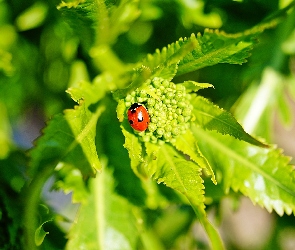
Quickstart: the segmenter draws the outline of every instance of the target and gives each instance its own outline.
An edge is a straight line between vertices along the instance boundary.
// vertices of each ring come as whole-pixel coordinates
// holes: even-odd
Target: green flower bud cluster
[[[141,137],[141,139],[146,142],[149,141],[155,143],[173,142],[177,136],[185,132],[189,126],[189,121],[191,118],[192,106],[189,101],[190,99],[190,95],[186,93],[186,88],[182,85],[178,85],[161,78],[154,78],[153,80],[149,80],[148,86],[141,89],[137,89],[125,97],[125,105],[129,108],[134,103],[139,103],[144,105],[147,109],[150,117],[150,122],[146,131],[136,133]]]

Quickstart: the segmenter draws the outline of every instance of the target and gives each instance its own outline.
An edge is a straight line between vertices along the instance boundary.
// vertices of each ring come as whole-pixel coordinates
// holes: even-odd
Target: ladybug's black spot
[[[136,103],[135,103],[131,105],[129,109],[131,112],[131,113],[135,113],[137,108],[143,105]]]
[[[130,119],[129,122],[132,126],[133,122],[132,119],[131,121]]]

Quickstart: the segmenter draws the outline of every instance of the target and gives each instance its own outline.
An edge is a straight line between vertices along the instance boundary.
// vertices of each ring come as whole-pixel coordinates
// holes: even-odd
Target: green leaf
[[[49,234],[49,232],[44,231],[43,226],[46,223],[50,221],[46,221],[44,222],[36,229],[35,234],[35,244],[38,246],[40,246],[43,242],[47,234]]]
[[[31,174],[34,175],[40,168],[44,168],[49,164],[57,165],[60,162],[64,162],[72,165],[78,168],[84,176],[93,175],[95,174],[96,170],[100,170],[101,166],[96,151],[95,142],[96,124],[99,117],[104,110],[104,106],[98,106],[91,112],[83,102],[73,110],[66,110],[64,115],[57,115],[49,122],[48,126],[44,129],[43,134],[37,141],[37,145],[31,152]]]
[[[193,132],[200,140],[200,148],[213,167],[221,171],[224,191],[229,192],[230,188],[237,192],[239,191],[250,198],[254,204],[257,203],[269,211],[275,210],[281,217],[284,213],[288,214],[295,213],[295,184],[294,180],[295,176],[294,170],[294,166],[289,165],[290,157],[284,156],[281,150],[273,148],[268,149],[264,148],[256,147],[228,136],[224,136],[211,132],[203,130],[194,126]]]
[[[192,160],[207,171],[207,174],[211,175],[212,182],[216,184],[215,176],[213,171],[209,163],[205,157],[204,157],[200,151],[195,138],[193,134],[192,134],[190,130],[187,130],[185,134],[178,136],[175,143],[173,143],[173,146],[178,150],[189,156],[191,160]]]
[[[142,166],[145,162],[145,160],[143,157],[143,152],[142,143],[140,142],[138,137],[133,133],[126,130],[121,126],[123,134],[125,137],[125,142],[124,147],[128,150],[131,166],[132,169],[137,176],[141,178],[146,178],[146,174],[144,168],[143,170]]]
[[[73,29],[80,38],[81,42],[89,49],[93,46],[98,46],[104,44],[113,44],[119,35],[127,31],[129,27],[133,22],[138,17],[140,13],[138,9],[138,1],[134,0],[122,0],[117,7],[113,1],[97,0],[75,0],[77,1],[65,2],[61,2],[57,7],[62,13]]]
[[[122,89],[117,89],[119,90],[114,91],[113,95],[114,99],[118,101],[119,100],[125,98],[127,94],[136,89],[142,86],[151,76],[151,70],[147,67],[143,66],[141,67],[136,69],[135,75],[133,80],[130,85],[126,88]]]
[[[278,18],[264,23],[259,24],[250,29],[240,33],[232,34],[227,34],[224,32],[216,30],[205,29],[203,36],[199,32],[196,38],[194,34],[189,38],[196,41],[196,45],[193,51],[186,56],[180,61],[178,70],[177,75],[179,75],[194,71],[201,68],[214,65],[219,63],[240,64],[245,63],[250,54],[249,53],[255,43],[255,39],[257,35],[263,32],[264,30],[275,26],[279,22]]]
[[[117,109],[116,107],[117,119],[120,121],[118,122],[123,122],[124,118],[125,118],[126,108],[125,102],[124,99],[120,99],[118,102]]]
[[[147,163],[146,169],[147,167],[147,172],[149,173],[149,177],[153,176],[157,168],[157,161],[156,161],[159,156],[159,151],[161,147],[158,145],[150,142],[146,142],[145,145],[146,156],[145,159]]]
[[[161,148],[157,159],[158,167],[154,173],[153,177],[159,183],[163,182],[167,186],[183,194],[188,199],[192,206],[200,221],[204,227],[210,239],[213,249],[224,249],[221,239],[218,233],[211,223],[208,220],[206,216],[204,202],[204,191],[203,180],[200,175],[201,173],[201,168],[197,165],[191,161],[188,161],[178,155],[176,151],[170,146],[164,144]]]
[[[110,80],[108,81],[107,79],[111,78],[109,74],[105,73],[100,75],[93,80],[93,84],[86,81],[82,81],[78,83],[76,87],[72,87],[68,88],[66,92],[70,94],[72,99],[76,102],[78,103],[82,100],[88,104],[89,105],[93,103],[96,103],[104,97],[106,93],[110,90],[109,88],[113,82]]]
[[[66,2],[62,1],[56,8],[61,11],[62,15],[72,28],[75,33],[79,38],[84,47],[88,50],[92,47],[96,39],[96,26],[98,25],[99,21],[103,22],[103,18],[106,14],[105,6],[103,1],[102,4],[98,10],[97,4],[102,1],[86,0],[88,1],[82,0],[77,0],[73,1]],[[101,18],[98,22],[97,17]],[[100,25],[104,25],[101,22]]]
[[[171,80],[174,76],[170,68],[174,64],[177,69],[177,75],[179,75],[194,71],[201,68],[214,65],[220,63],[241,64],[246,62],[246,58],[250,56],[250,51],[255,43],[255,37],[266,29],[275,26],[278,22],[277,18],[268,22],[262,23],[244,32],[233,34],[226,34],[224,31],[205,29],[204,34],[198,33],[196,37],[194,33],[188,38],[182,38],[178,41],[169,45],[161,50],[157,49],[153,55],[149,54],[142,64],[150,68],[153,76],[164,77],[168,77],[167,79]],[[167,74],[167,68],[169,69],[170,74]]]
[[[188,93],[193,92],[197,92],[198,90],[212,87],[214,88],[215,87],[211,84],[207,83],[201,83],[189,80],[190,81],[186,81],[182,83],[179,84],[185,86],[187,94]]]
[[[153,76],[161,77],[170,80],[175,76],[178,65],[179,62],[189,53],[196,47],[196,41],[194,35],[192,35],[191,38],[181,38],[174,43],[170,44],[166,47],[161,50],[157,49],[153,55],[149,54],[147,56],[142,63],[142,64],[150,69],[152,73],[152,77]]]
[[[204,203],[204,190],[203,181],[200,176],[201,172],[201,168],[196,164],[191,161],[186,161],[183,157],[179,156],[175,150],[171,146],[164,144],[160,149],[157,161],[158,166],[155,173],[153,174],[153,178],[159,183],[163,183],[167,186],[185,195],[188,199],[193,205],[199,207],[202,211],[205,208]]]
[[[61,114],[55,116],[48,124],[41,137],[37,139],[37,145],[31,152],[31,174],[34,175],[39,169],[44,167],[48,164],[55,166],[59,163],[69,164],[79,169],[84,176],[94,176],[97,170],[101,168],[96,149],[95,141],[97,121],[105,109],[105,105],[101,100],[105,95],[108,89],[105,84],[105,78],[108,78],[106,73],[95,79],[93,84],[82,81],[79,86],[70,88],[67,91],[71,96],[73,100],[80,104],[73,109],[65,110],[63,115]]]
[[[49,213],[49,209],[45,205],[41,205],[39,208],[40,217],[42,217],[42,222],[40,226],[36,229],[35,234],[35,244],[38,246],[40,246],[43,242],[47,234],[49,234],[49,232],[44,231],[43,227],[45,223],[52,221],[51,215]]]
[[[55,176],[56,180],[54,184],[53,188],[63,190],[64,193],[72,193],[72,202],[75,203],[80,203],[85,202],[86,199],[88,194],[88,190],[85,181],[81,172],[74,168],[70,165],[65,163],[59,163],[56,168],[55,171]]]
[[[89,183],[89,194],[86,202],[81,205],[78,218],[71,229],[68,235],[69,239],[65,249],[110,249],[120,249],[129,250],[136,249],[136,245],[138,238],[138,232],[136,226],[136,221],[133,212],[133,208],[129,202],[114,192],[114,182],[111,171],[104,167],[103,170],[97,177],[90,180]]]
[[[257,140],[247,133],[246,133],[242,127],[230,113],[222,109],[210,102],[206,99],[200,96],[196,96],[192,98],[191,103],[193,106],[193,112],[195,121],[194,122],[206,130],[214,130],[222,134],[228,134],[240,140],[243,140],[254,145],[265,147],[268,146]]]

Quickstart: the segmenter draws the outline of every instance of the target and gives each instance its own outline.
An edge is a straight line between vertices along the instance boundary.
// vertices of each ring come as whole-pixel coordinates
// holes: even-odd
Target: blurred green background
[[[5,159],[13,149],[29,149],[36,138],[40,135],[40,131],[51,117],[67,108],[72,108],[74,103],[64,91],[80,79],[92,79],[101,72],[89,55],[89,47],[92,37],[87,35],[82,39],[75,34],[56,7],[60,2],[55,0],[39,1],[0,0],[0,159]],[[262,0],[247,0],[243,1],[219,0],[196,1],[192,0],[153,0],[141,0],[139,4],[141,14],[128,31],[120,36],[113,46],[113,50],[124,63],[135,63],[146,55],[183,37],[188,37],[192,33],[204,32],[204,28],[217,28],[229,33],[241,32],[253,26],[285,6],[292,1]],[[261,34],[247,64],[239,65],[230,65],[222,64],[210,67],[179,77],[176,82],[187,79],[214,84],[215,88],[199,92],[221,106],[234,112],[239,99],[247,93],[250,86],[259,86],[265,67],[271,67],[284,77],[282,85],[283,100],[276,103],[281,112],[275,112],[275,109],[267,110],[264,121],[257,130],[256,134],[266,137],[283,148],[288,155],[295,156],[293,113],[295,109],[294,101],[295,89],[294,85],[295,23],[294,12],[277,27]],[[280,219],[274,214],[269,215],[266,211],[254,206],[245,198],[238,212],[233,214],[228,211],[228,207],[234,207],[234,199],[224,200],[222,213],[225,218],[221,226],[221,233],[230,249],[295,249],[295,237],[294,218],[286,216]],[[108,0],[116,4],[115,0]]]

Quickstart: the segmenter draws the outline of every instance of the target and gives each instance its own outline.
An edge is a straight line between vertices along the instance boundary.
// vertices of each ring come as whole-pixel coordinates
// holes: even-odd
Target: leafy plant
[[[14,234],[22,228],[24,233],[23,246],[29,249],[35,249],[39,246],[49,249],[158,249],[177,248],[181,242],[181,235],[188,234],[195,217],[206,231],[212,249],[225,249],[215,225],[207,217],[208,208],[213,206],[232,191],[248,197],[270,212],[274,211],[280,216],[293,214],[295,210],[295,188],[293,167],[290,163],[290,157],[285,156],[280,149],[250,135],[230,112],[217,105],[199,93],[214,85],[189,79],[189,73],[218,64],[244,64],[257,42],[257,37],[267,29],[273,28],[281,22],[285,16],[294,18],[293,3],[257,24],[240,32],[230,33],[206,28],[203,33],[199,32],[180,39],[134,62],[124,63],[116,54],[116,47],[123,34],[136,27],[137,22],[142,24],[148,20],[156,19],[160,9],[155,3],[147,1],[122,0],[118,2],[110,1],[77,0],[60,3],[57,8],[63,19],[56,25],[68,39],[64,48],[69,48],[68,52],[62,49],[64,62],[56,65],[65,65],[71,61],[68,93],[76,106],[52,117],[29,152],[27,161],[21,149],[13,150],[9,138],[5,136],[0,140],[6,150],[2,153],[3,179],[8,189],[20,194],[24,204],[23,227],[15,222],[6,226],[12,231],[9,242],[5,246],[20,246]],[[62,225],[71,219],[61,215],[63,211],[52,211],[45,206],[45,214],[39,211],[41,190],[49,178],[54,181],[51,187],[72,194],[72,202],[80,204],[76,219],[72,222],[68,231]],[[145,131],[136,131],[129,125],[127,112],[132,103],[141,103],[147,110],[151,121]],[[18,18],[20,27],[24,30],[40,25],[48,13],[48,4],[40,4],[32,7]],[[13,187],[5,170],[11,164],[14,168],[27,165],[27,179],[18,172],[12,175],[22,181],[19,187]],[[4,51],[0,63],[2,71],[7,75],[11,74],[14,63],[5,63],[9,58],[9,52]],[[38,22],[25,26],[21,19],[30,20],[29,13],[43,13]],[[4,202],[2,214],[10,211],[12,202],[5,192],[1,192]],[[49,238],[52,231],[61,239],[65,233],[67,240],[62,247]],[[250,109],[245,102],[235,109],[246,115]],[[3,112],[2,131],[9,131],[7,120]],[[21,155],[21,162],[14,163],[15,150]],[[183,1],[178,1],[183,11],[190,11]],[[204,23],[204,19],[191,18],[192,22]],[[190,249],[198,244],[191,237]],[[75,49],[81,53],[79,61],[75,56]],[[214,15],[207,20],[212,25]],[[45,227],[51,225],[51,231]],[[288,34],[294,29],[293,25]]]

